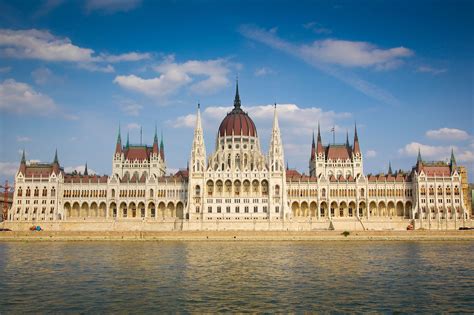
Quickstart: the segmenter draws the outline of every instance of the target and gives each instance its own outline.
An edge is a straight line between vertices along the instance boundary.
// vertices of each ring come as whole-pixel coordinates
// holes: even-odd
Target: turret
[[[161,130],[161,138],[159,152],[161,158],[164,163],[165,160],[165,155],[164,146],[163,137],[163,133]]]
[[[157,134],[157,128],[155,124],[155,129],[153,145],[152,152],[155,155],[159,155],[158,139]]]
[[[315,159],[316,153],[316,148],[315,144],[314,131],[313,132],[312,137],[312,141],[311,154],[310,161],[313,161]]]
[[[283,149],[280,132],[278,120],[276,104],[275,103],[274,110],[274,115],[272,132],[270,144],[269,148],[270,168],[273,172],[282,172],[284,168],[284,162]]]
[[[120,124],[119,126],[117,138],[115,153],[115,154],[119,154],[119,156],[122,152],[121,135]]]
[[[20,164],[19,172],[21,172],[24,176],[26,172],[26,165],[25,150],[23,150]]]
[[[354,135],[353,153],[356,154],[362,155],[361,154],[359,142],[357,131],[357,127],[355,123],[354,134]]]
[[[453,148],[451,151],[450,166],[451,170],[451,174],[455,172],[457,165],[456,160],[455,158]]]
[[[56,148],[54,159],[52,164],[53,168],[53,173],[58,174],[60,169],[60,167],[58,157],[57,150]]]
[[[318,122],[318,127],[317,144],[316,151],[318,155],[320,154],[324,155],[324,149],[322,143],[320,129],[320,125]]]
[[[346,133],[346,146],[349,150],[350,145],[349,142],[349,135],[347,130]]]
[[[388,174],[391,175],[392,175],[392,170],[391,163],[389,160]]]
[[[88,176],[88,169],[87,162],[85,163],[84,176]]]

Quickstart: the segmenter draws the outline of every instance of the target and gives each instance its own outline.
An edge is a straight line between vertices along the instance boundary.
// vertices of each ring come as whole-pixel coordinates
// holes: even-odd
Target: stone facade
[[[66,174],[60,165],[56,152],[53,163],[44,164],[27,162],[24,153],[16,176],[13,205],[7,219],[17,225],[42,223],[60,230],[70,226],[93,230],[112,230],[116,229],[143,230],[292,230],[339,229],[361,230],[376,229],[405,229],[408,224],[414,224],[416,228],[453,229],[465,224],[470,218],[464,201],[462,176],[466,170],[458,167],[453,154],[449,163],[423,161],[420,153],[416,165],[409,171],[392,172],[390,166],[387,174],[364,175],[363,158],[356,127],[352,144],[347,136],[346,143],[323,145],[319,128],[316,142],[313,134],[309,166],[309,176],[285,168],[284,150],[278,120],[278,110],[275,104],[272,131],[268,153],[262,153],[256,127],[249,115],[243,111],[237,86],[233,109],[224,118],[217,133],[214,152],[206,154],[199,105],[188,168],[166,177],[166,165],[163,138],[159,144],[156,130],[152,145],[131,145],[128,140],[123,146],[119,129],[115,150],[112,160],[112,176],[89,175],[86,168],[84,174]]]

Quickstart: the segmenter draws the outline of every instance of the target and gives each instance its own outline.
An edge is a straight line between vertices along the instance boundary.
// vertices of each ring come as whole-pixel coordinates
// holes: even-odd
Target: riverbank
[[[188,231],[162,232],[147,232],[133,231],[121,232],[117,231],[111,232],[59,231],[55,232],[49,231],[18,231],[0,232],[0,241],[119,241],[123,240],[132,241],[474,241],[474,231],[450,231],[417,230],[413,231],[355,231],[349,233],[346,237],[345,232],[337,231],[303,231],[299,232],[289,231]]]

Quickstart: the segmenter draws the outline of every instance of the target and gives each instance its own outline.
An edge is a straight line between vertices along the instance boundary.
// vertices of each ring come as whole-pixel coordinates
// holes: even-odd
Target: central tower
[[[243,223],[258,220],[280,220],[284,218],[284,209],[286,209],[286,196],[285,192],[286,182],[283,150],[275,105],[272,137],[270,141],[269,155],[262,154],[256,126],[250,116],[242,109],[238,83],[237,81],[233,107],[226,115],[219,126],[216,137],[214,152],[208,156],[205,163],[205,150],[202,132],[200,109],[198,109],[193,145],[189,167],[189,190],[188,211],[191,224],[201,223],[204,229],[213,222],[225,222],[238,220]]]

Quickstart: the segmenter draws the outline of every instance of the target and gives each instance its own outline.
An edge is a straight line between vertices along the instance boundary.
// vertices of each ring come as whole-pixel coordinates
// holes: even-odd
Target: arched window
[[[322,197],[326,197],[326,190],[324,187],[322,190]]]
[[[20,197],[22,196],[22,188],[20,187],[17,192],[17,196]]]
[[[154,193],[153,189],[150,189],[149,194],[149,195],[151,199],[154,195]]]
[[[56,191],[55,192],[55,187],[52,187],[51,192],[51,197],[55,197]]]
[[[275,185],[275,195],[279,196],[280,194],[280,186],[279,185]]]
[[[195,190],[195,192],[196,196],[200,196],[201,190],[200,186],[198,185],[196,185]]]
[[[111,194],[112,194],[112,198],[115,198],[115,189],[112,189]]]
[[[34,194],[35,197],[38,197],[39,195],[39,188],[37,187],[35,187]]]
[[[47,188],[45,187],[43,187],[42,196],[45,197],[47,196]]]

